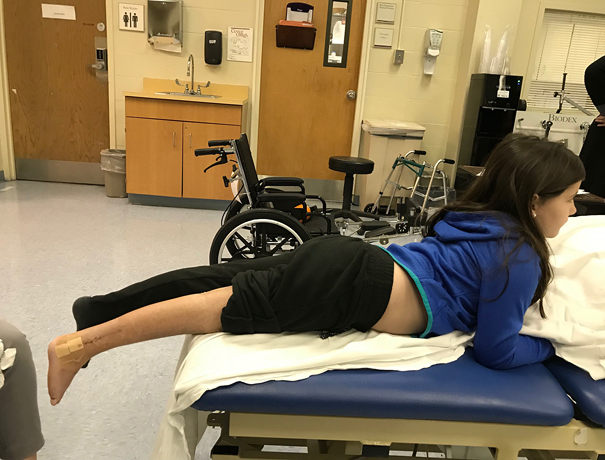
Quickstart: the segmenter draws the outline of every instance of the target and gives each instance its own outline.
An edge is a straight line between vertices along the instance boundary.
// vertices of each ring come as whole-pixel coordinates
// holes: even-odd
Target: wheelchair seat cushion
[[[333,156],[329,158],[329,168],[332,170],[342,172],[348,174],[371,174],[374,168],[374,162],[368,159],[345,156]]]
[[[595,380],[584,370],[560,358],[553,358],[545,363],[547,368],[555,377],[563,388],[574,400],[579,410],[594,423],[605,426],[605,380]]]
[[[543,365],[538,364],[505,371],[492,370],[479,365],[474,359],[472,349],[468,349],[462,357],[453,363],[436,365],[419,371],[338,370],[330,371],[297,382],[275,381],[252,385],[238,383],[206,392],[192,407],[201,410],[210,411],[217,410],[237,412],[411,419],[465,421],[556,426],[568,424],[573,416],[573,406],[563,389]]]

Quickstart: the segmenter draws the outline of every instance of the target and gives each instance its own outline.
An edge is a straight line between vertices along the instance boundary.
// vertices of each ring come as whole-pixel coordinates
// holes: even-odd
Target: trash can
[[[398,155],[405,155],[408,151],[420,149],[425,130],[424,126],[411,122],[404,122],[395,120],[370,119],[362,121],[362,134],[360,156],[371,160],[375,163],[373,174],[356,176],[355,192],[360,198],[359,206],[362,210],[367,204],[374,203],[387,178]],[[416,177],[412,171],[404,168],[400,182],[404,187],[412,186]],[[386,204],[392,192],[392,186],[388,186],[381,204]],[[401,190],[395,196],[409,196],[409,191]],[[391,180],[396,181],[398,174],[394,174]],[[418,161],[417,155],[409,158]]]
[[[105,182],[105,188],[107,197],[127,197],[126,188],[126,150],[110,149],[105,149],[101,151],[101,168],[104,172]]]

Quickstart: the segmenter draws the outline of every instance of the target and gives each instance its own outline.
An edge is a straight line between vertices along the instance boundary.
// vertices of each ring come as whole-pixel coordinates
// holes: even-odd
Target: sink
[[[163,95],[167,95],[184,96],[188,97],[207,98],[216,99],[222,97],[218,95],[200,94],[193,94],[181,92],[157,92],[154,94]]]

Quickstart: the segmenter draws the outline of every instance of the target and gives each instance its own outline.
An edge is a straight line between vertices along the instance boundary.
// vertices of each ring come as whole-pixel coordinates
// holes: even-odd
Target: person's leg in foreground
[[[164,301],[141,308],[102,324],[78,332],[57,337],[50,344],[48,348],[49,369],[48,374],[48,389],[52,405],[58,404],[67,388],[82,365],[90,359],[100,353],[116,347],[164,337],[185,334],[201,334],[221,331],[221,313],[232,293],[232,287],[224,287],[206,293],[194,294]]]
[[[338,333],[351,328],[366,331],[372,328],[385,332],[407,334],[422,331],[426,325],[426,313],[419,300],[416,314],[389,315],[391,292],[399,299],[417,298],[415,288],[400,290],[398,278],[394,278],[394,262],[386,252],[354,238],[326,238],[315,239],[303,245],[281,264],[275,263],[281,256],[264,263],[273,266],[267,269],[239,271],[235,276],[218,281],[229,284],[206,292],[195,291],[200,286],[191,282],[190,271],[183,271],[189,285],[184,290],[177,286],[175,298],[164,300],[148,293],[157,291],[156,284],[166,291],[166,285],[155,280],[153,285],[130,288],[103,296],[93,297],[92,304],[96,307],[126,304],[126,299],[132,299],[136,309],[75,333],[59,336],[48,347],[49,366],[48,379],[49,393],[53,406],[60,401],[75,375],[85,362],[97,354],[119,346],[180,334],[201,334],[223,331],[237,334],[323,331]],[[207,279],[201,279],[202,291],[207,287]],[[390,323],[401,323],[396,329],[391,329]],[[155,303],[148,302],[153,296]]]
[[[0,338],[5,349],[15,348],[17,352],[12,366],[3,372],[5,380],[3,385],[0,389],[0,458],[7,460],[36,460],[38,451],[44,446],[44,439],[42,434],[37,399],[36,373],[30,347],[25,335],[10,323],[0,320]]]

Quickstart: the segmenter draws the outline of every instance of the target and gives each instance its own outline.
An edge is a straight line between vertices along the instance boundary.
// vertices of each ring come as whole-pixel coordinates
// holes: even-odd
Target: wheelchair
[[[195,149],[195,155],[217,155],[216,162],[208,167],[204,172],[217,165],[235,162],[231,178],[222,177],[226,187],[231,186],[234,193],[234,198],[226,210],[221,221],[222,226],[215,236],[211,245],[209,260],[210,264],[229,262],[233,260],[274,256],[291,251],[314,236],[338,234],[333,217],[329,215],[325,200],[320,195],[306,195],[303,179],[292,177],[271,177],[259,179],[254,164],[248,140],[245,133],[238,139],[208,141],[209,148]],[[319,200],[321,208],[307,206],[308,199]],[[287,187],[295,190],[285,190],[275,187]],[[235,155],[235,160],[229,159],[227,155]]]
[[[454,160],[440,159],[434,167],[425,162],[421,165],[405,159],[406,166],[416,168],[418,177],[414,185],[411,198],[406,198],[406,206],[397,205],[397,217],[381,219],[377,212],[376,206],[385,189],[380,192],[376,203],[364,212],[352,211],[343,205],[343,209],[328,209],[325,201],[320,195],[306,195],[303,179],[292,177],[269,177],[259,180],[246,134],[242,134],[240,139],[208,141],[209,148],[195,149],[195,155],[217,155],[216,162],[208,167],[204,172],[217,165],[234,162],[231,178],[223,177],[224,185],[232,188],[235,197],[224,212],[220,227],[210,247],[209,264],[230,262],[234,260],[267,257],[292,251],[309,239],[318,236],[335,234],[360,237],[369,243],[388,244],[389,238],[420,233],[422,222],[426,222],[428,203],[445,197],[430,197],[429,193],[436,174],[443,174],[442,179],[446,183],[445,175],[437,167],[442,163],[452,164]],[[425,195],[419,192],[418,188],[421,178],[431,178]],[[320,207],[308,205],[306,200],[318,200]],[[386,182],[399,188],[405,187],[390,181],[391,174]],[[417,202],[418,197],[424,198],[421,207]],[[432,174],[424,175],[425,169],[432,170]],[[287,187],[294,190],[285,190],[275,187]],[[235,155],[235,160],[229,159],[228,155]],[[406,209],[404,216],[401,209]],[[332,157],[337,160],[341,157]]]

